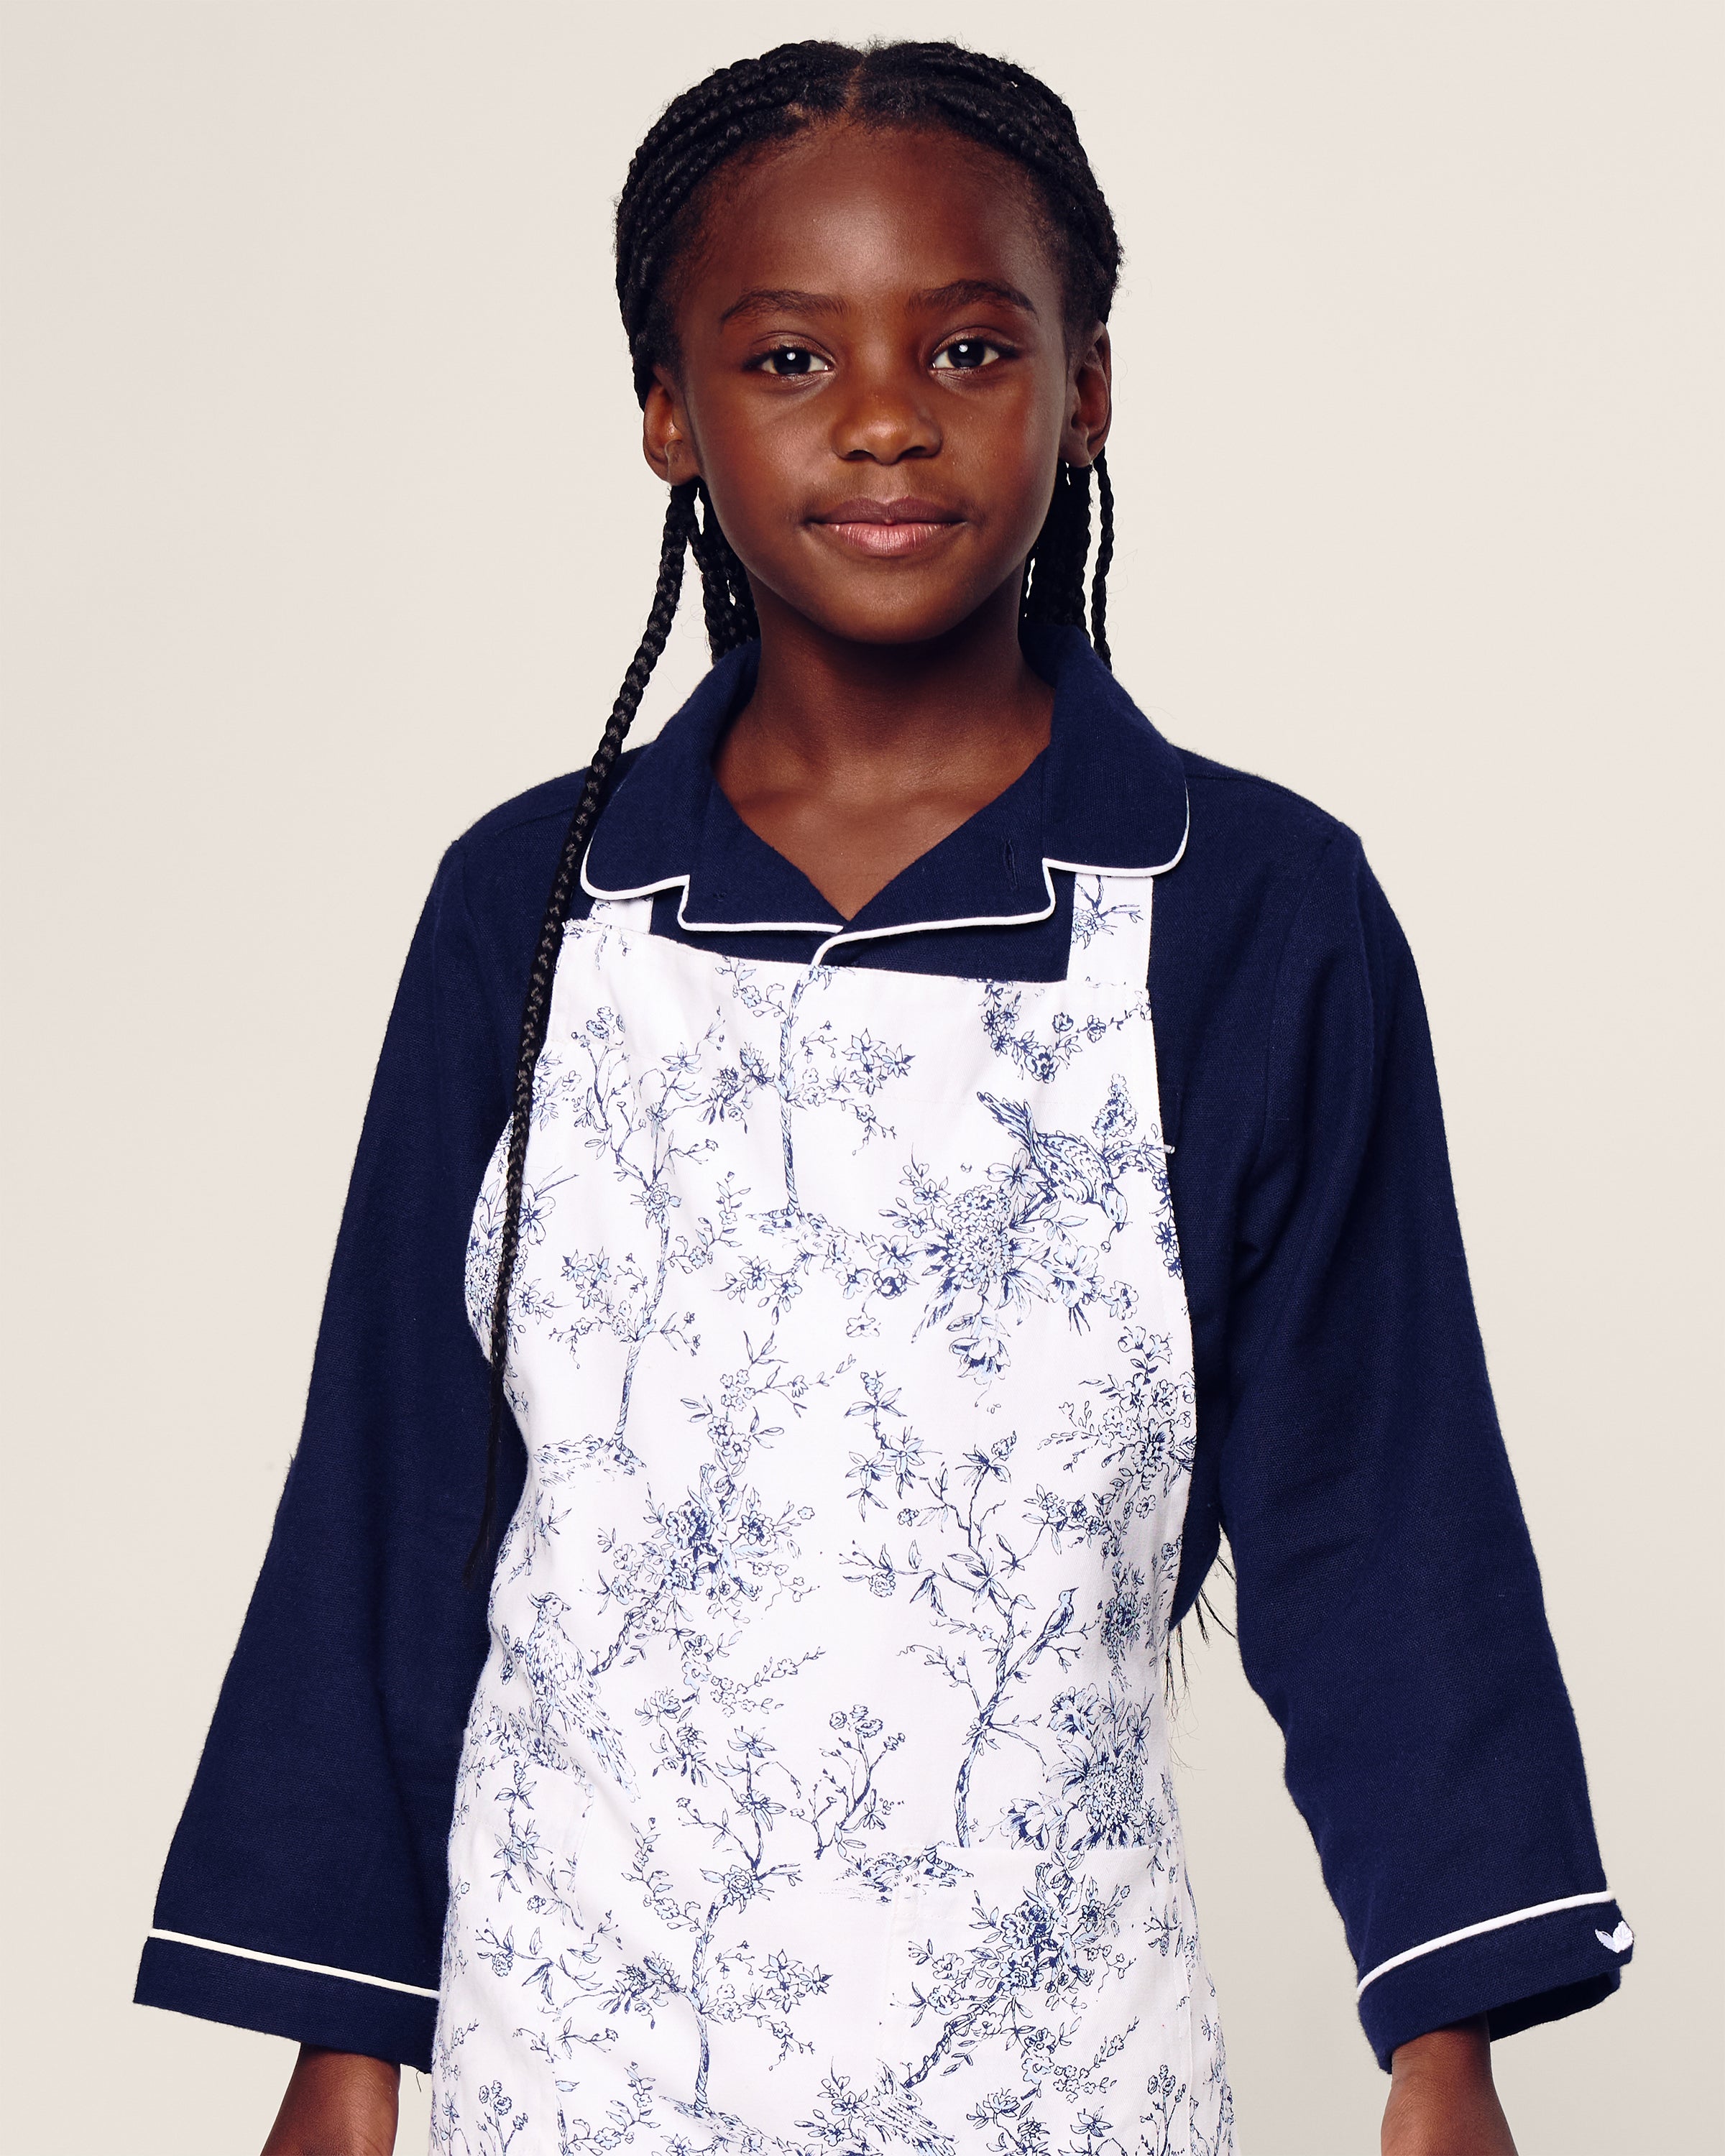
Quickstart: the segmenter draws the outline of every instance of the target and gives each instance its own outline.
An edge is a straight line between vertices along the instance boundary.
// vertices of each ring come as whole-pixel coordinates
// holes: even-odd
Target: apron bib
[[[507,1380],[529,1457],[526,1490],[501,1546],[490,1602],[491,1648],[472,1707],[458,1783],[434,2089],[433,2148],[452,2155],[917,2151],[920,2156],[1215,2156],[1234,2144],[1214,1993],[1200,1953],[1171,1778],[1161,1682],[1194,1436],[1191,1342],[1161,1135],[1147,977],[1151,880],[1080,875],[1067,980],[1012,983],[723,958],[649,933],[651,899],[603,902],[567,930],[537,1078]],[[486,1338],[503,1197],[501,1142],[476,1208],[467,1270],[470,1317]]]

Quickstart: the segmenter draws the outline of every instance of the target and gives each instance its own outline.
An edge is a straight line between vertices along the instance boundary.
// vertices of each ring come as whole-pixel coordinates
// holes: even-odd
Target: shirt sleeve
[[[1241,1207],[1229,1358],[1232,1410],[1220,1462],[1221,1507],[1237,1569],[1239,1642],[1246,1674],[1285,1732],[1286,1783],[1312,1834],[1358,1969],[1360,2017],[1381,2065],[1412,2036],[1483,2013],[1497,2035],[1591,2005],[1615,1988],[1632,1943],[1600,1867],[1576,1727],[1544,1613],[1539,1578],[1495,1414],[1455,1212],[1427,1022],[1410,953],[1355,840],[1343,832],[1327,848],[1291,919],[1281,959],[1268,1049],[1263,1137]]]
[[[464,1587],[461,1571],[482,1507],[488,1371],[465,1313],[462,1275],[471,1206],[507,1110],[508,982],[483,953],[467,906],[459,849],[446,857],[418,925],[388,1029],[336,1249],[303,1428],[260,1574],[165,1871],[136,1987],[139,2001],[344,2050],[429,2066],[446,1897],[445,1856],[463,1725],[485,1651],[485,1584]],[[519,1495],[518,1447],[511,1446],[501,1497],[506,1519]]]

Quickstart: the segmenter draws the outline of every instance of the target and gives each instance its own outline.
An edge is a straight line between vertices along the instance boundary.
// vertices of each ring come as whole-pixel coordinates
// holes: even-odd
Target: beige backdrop
[[[1072,99],[1131,251],[1117,328],[1119,670],[1176,739],[1307,791],[1359,828],[1423,963],[1487,1345],[1587,1749],[1609,1871],[1640,1940],[1620,1998],[1497,2054],[1524,2156],[1719,2147],[1717,1047],[1702,919],[1717,906],[1717,649],[1702,625],[1719,574],[1718,8],[1603,0],[998,2],[592,5],[15,0],[4,9],[7,1053],[7,1856],[1,2147],[20,2156],[241,2156],[261,2141],[289,2048],[126,2004],[154,1887],[294,1445],[325,1270],[393,978],[442,844],[493,802],[583,758],[634,642],[649,593],[660,499],[644,468],[609,285],[607,214],[633,145],[665,96],[715,64],[788,34],[952,32],[1024,59]],[[1199,1654],[1181,1739],[1192,1859],[1250,2156],[1373,2149],[1384,2087],[1356,2027],[1344,1942],[1280,1779],[1276,1735],[1224,1639]],[[685,628],[654,695],[660,715],[701,664]],[[424,2092],[408,2087],[402,2146],[424,2145]]]

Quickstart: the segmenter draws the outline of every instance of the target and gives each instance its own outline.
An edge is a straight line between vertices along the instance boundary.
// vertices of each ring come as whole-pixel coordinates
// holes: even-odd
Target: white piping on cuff
[[[1412,1948],[1387,1959],[1365,1974],[1357,1985],[1357,2000],[1376,1979],[1412,1961],[1461,1942],[1523,1922],[1564,1911],[1611,1902],[1615,1896],[1609,1890],[1551,1901],[1529,1907],[1451,1932]]]
[[[147,1935],[150,1938],[177,1943],[268,1965],[355,1982],[408,1995],[437,2000],[438,1991],[376,1976],[270,1953],[159,1928],[151,1928]]]

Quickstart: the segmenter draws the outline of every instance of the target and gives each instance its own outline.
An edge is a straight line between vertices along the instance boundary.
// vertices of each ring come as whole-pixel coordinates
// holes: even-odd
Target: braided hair
[[[936,129],[971,139],[1012,160],[1028,178],[1033,207],[1061,270],[1069,335],[1107,320],[1117,281],[1121,252],[1113,222],[1065,102],[1034,75],[1012,64],[946,42],[900,42],[860,49],[820,40],[788,44],[716,71],[674,100],[645,136],[631,163],[616,210],[616,286],[639,398],[644,404],[659,366],[676,369],[676,272],[692,251],[721,171],[815,126],[841,120],[882,127]],[[531,970],[517,1050],[506,1163],[505,1204],[490,1325],[490,1391],[483,1515],[466,1574],[478,1577],[492,1547],[505,1407],[511,1293],[518,1258],[524,1173],[537,1062],[546,1038],[555,971],[581,864],[613,779],[622,745],[670,631],[690,552],[700,570],[707,639],[715,661],[760,633],[747,575],[722,531],[698,480],[670,488],[653,606],[593,758],[559,859]],[[1020,619],[1086,628],[1085,572],[1091,547],[1092,469],[1061,465],[1024,583]],[[1106,664],[1106,585],[1113,549],[1112,495],[1102,454],[1094,463],[1101,522],[1089,605],[1089,634]]]

